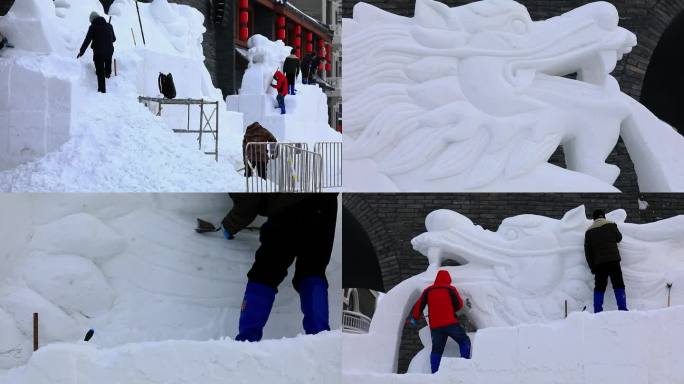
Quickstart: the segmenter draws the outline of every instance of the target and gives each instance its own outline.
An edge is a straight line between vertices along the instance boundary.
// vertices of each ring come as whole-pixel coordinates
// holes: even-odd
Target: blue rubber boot
[[[251,342],[260,341],[263,335],[263,329],[269,317],[275,297],[277,291],[271,287],[260,283],[248,282],[243,301],[239,321],[239,333],[234,339],[238,341],[249,341]]]
[[[431,371],[434,375],[439,369],[440,364],[442,356],[438,354],[432,353],[431,352],[430,357]]]
[[[618,289],[614,289],[618,310],[623,311],[628,311],[626,300],[626,293],[624,288],[616,288]]]
[[[465,359],[470,359],[471,357],[471,343],[469,339],[466,339],[460,343],[459,344],[459,348],[461,357]]]
[[[303,321],[303,327],[306,334],[316,334],[320,332],[330,330],[329,321],[328,294],[328,288],[326,280],[322,277],[318,276],[309,276],[302,279],[298,284],[297,290],[300,296],[301,309],[304,316]]]
[[[594,294],[594,313],[599,313],[603,311],[603,305],[605,292],[603,291],[596,291],[595,289]]]

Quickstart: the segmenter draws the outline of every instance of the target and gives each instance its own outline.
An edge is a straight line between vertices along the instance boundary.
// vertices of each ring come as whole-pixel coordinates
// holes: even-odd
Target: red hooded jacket
[[[431,329],[439,328],[458,323],[455,313],[463,307],[463,302],[456,288],[451,285],[452,280],[448,271],[444,270],[440,270],[437,275],[434,284],[425,289],[414,306],[412,312],[412,316],[415,320],[419,320],[426,305],[428,306],[428,310],[429,324]]]
[[[281,72],[282,71],[277,70],[274,75],[273,78],[277,81],[276,85],[271,85],[279,92],[277,93],[281,96],[286,96],[288,93],[288,88],[289,86],[288,81],[286,75]]]

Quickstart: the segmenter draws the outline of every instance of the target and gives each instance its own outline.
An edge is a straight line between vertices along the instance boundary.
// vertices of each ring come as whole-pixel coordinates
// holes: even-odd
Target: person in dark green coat
[[[594,312],[597,313],[603,310],[604,297],[608,279],[610,279],[615,293],[618,309],[627,311],[625,286],[620,263],[621,259],[618,247],[618,243],[622,240],[622,236],[616,224],[606,219],[604,211],[600,210],[596,210],[593,214],[594,222],[585,233],[585,240],[584,244],[586,260],[591,271],[595,276],[594,301]]]

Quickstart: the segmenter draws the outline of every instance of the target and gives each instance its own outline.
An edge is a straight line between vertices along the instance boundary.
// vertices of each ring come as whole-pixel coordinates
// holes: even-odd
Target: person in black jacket
[[[98,82],[98,91],[102,93],[106,93],[105,78],[111,77],[112,59],[114,48],[113,44],[116,40],[113,28],[103,17],[99,16],[95,11],[90,14],[90,20],[91,24],[79,52],[76,58],[80,58],[85,52],[88,47],[92,43],[93,56]]]
[[[586,260],[591,271],[595,276],[594,301],[594,313],[602,312],[605,292],[607,285],[609,276],[615,293],[617,305],[619,310],[627,311],[625,287],[620,264],[621,259],[617,244],[622,240],[622,236],[616,224],[606,219],[604,211],[600,210],[596,210],[593,214],[594,222],[586,232],[584,245]]]
[[[301,310],[304,316],[303,325],[306,334],[315,334],[329,329],[328,286],[325,271],[330,260],[334,241],[337,212],[337,194],[281,194],[275,193],[253,194],[231,194],[234,205],[222,222],[225,237],[229,240],[253,221],[257,215],[266,216],[267,220],[260,228],[260,246],[256,252],[254,264],[247,275],[248,281],[245,292],[239,322],[239,332],[235,339],[239,341],[259,341],[262,337],[264,327],[269,317],[279,284],[285,279],[290,265],[295,262],[293,285],[300,297]]]
[[[311,53],[307,53],[301,61],[301,65],[302,81],[303,84],[309,84],[310,73],[312,61],[314,57],[314,54],[310,52]]]
[[[290,54],[285,60],[283,66],[283,71],[287,77],[289,89],[289,94],[296,95],[295,83],[296,79],[299,74],[300,70],[300,61],[298,57],[294,54]]]

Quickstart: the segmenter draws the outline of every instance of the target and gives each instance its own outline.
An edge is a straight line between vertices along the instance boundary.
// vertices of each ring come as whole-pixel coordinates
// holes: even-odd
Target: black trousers
[[[606,292],[608,278],[610,278],[613,288],[614,289],[625,288],[624,282],[621,269],[620,262],[608,262],[610,263],[599,264],[594,267],[595,277],[595,291]]]
[[[106,89],[105,78],[109,78],[111,76],[112,56],[110,55],[106,55],[94,54],[93,59],[95,66],[98,83],[98,91],[106,94]]]
[[[266,180],[267,174],[267,162],[258,161],[254,163],[257,172],[257,176]],[[246,177],[251,177],[253,174],[252,169],[248,166],[247,165],[245,169],[246,175]]]
[[[262,226],[260,232],[260,247],[256,252],[255,261],[248,275],[249,281],[267,285],[277,290],[278,285],[285,279],[289,267],[296,260],[293,284],[296,289],[302,278],[310,276],[319,276],[325,279],[325,271],[330,260],[334,240],[337,212],[337,194],[331,194],[321,193],[308,198],[270,217]]]

